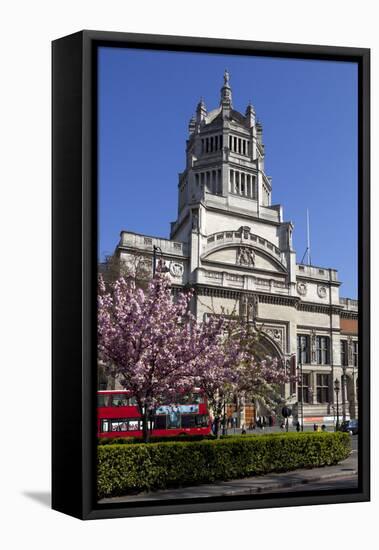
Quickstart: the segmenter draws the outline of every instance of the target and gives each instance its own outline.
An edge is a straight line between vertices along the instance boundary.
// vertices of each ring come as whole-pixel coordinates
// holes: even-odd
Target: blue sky
[[[352,63],[174,52],[147,51],[118,48],[99,48],[99,255],[113,253],[122,229],[169,238],[169,223],[177,218],[177,174],[185,168],[185,149],[189,120],[194,113],[199,100],[202,96],[209,111],[218,106],[225,67],[229,70],[234,108],[244,113],[250,99],[262,124],[266,156],[265,161],[266,174],[273,177],[272,204],[283,204],[285,221],[290,220],[295,224],[293,240],[299,263],[306,249],[306,209],[309,208],[311,235],[312,264],[338,269],[342,284],[341,295],[355,298],[357,294],[357,65]]]

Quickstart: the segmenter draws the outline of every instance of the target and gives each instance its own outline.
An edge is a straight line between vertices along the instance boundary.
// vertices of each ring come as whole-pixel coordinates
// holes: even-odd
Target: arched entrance
[[[236,419],[238,427],[249,429],[249,427],[255,426],[257,418],[266,426],[270,426],[275,419],[276,410],[276,405],[280,403],[281,398],[284,397],[284,386],[278,388],[270,393],[256,395],[249,399],[241,398],[241,396],[236,396],[235,403],[229,406],[228,415]],[[283,353],[278,344],[271,335],[259,329],[256,334],[256,342],[254,345],[254,355],[256,362],[260,362],[264,360],[277,358],[278,363],[278,368],[281,368],[285,361]]]

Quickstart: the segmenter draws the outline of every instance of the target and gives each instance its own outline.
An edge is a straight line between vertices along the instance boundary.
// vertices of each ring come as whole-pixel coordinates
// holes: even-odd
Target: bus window
[[[195,415],[195,422],[197,427],[207,427],[208,425],[209,420],[207,415]]]
[[[131,406],[135,406],[137,405],[137,401],[135,397],[134,396],[130,396],[128,399],[129,405]]]
[[[168,420],[167,424],[167,428],[170,429],[180,428],[180,411],[178,407],[173,406],[171,406],[168,412],[167,419]]]
[[[109,400],[110,396],[106,394],[98,394],[97,399],[98,399],[98,403],[97,406],[100,407],[108,407],[109,405]]]
[[[128,404],[128,399],[127,395],[123,394],[114,394],[112,395],[112,399],[111,406],[114,407],[127,406]]]
[[[156,415],[154,419],[154,429],[166,429],[166,415]]]
[[[109,430],[109,424],[108,420],[102,420],[101,423],[101,432],[108,432]]]
[[[133,420],[129,420],[129,430],[131,431],[135,431],[140,429],[139,426],[139,420],[131,419]]]
[[[192,403],[197,404],[203,403],[202,395],[198,393],[194,393],[192,396]]]
[[[182,415],[181,420],[181,427],[184,428],[188,428],[195,427],[196,425],[196,415]]]
[[[113,418],[110,422],[111,426],[111,430],[109,431],[127,431],[128,427],[128,420],[126,419],[121,419],[113,420]]]

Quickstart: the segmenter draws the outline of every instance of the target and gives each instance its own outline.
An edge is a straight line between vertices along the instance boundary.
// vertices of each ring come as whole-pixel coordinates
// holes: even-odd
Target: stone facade
[[[263,332],[262,350],[277,357],[293,372],[303,372],[303,389],[297,382],[288,384],[284,389],[286,402],[292,406],[295,420],[304,418],[304,422],[332,424],[337,414],[337,396],[334,390],[335,379],[339,380],[341,387],[339,398],[339,419],[357,417],[358,342],[358,301],[340,298],[340,284],[336,269],[296,263],[296,254],[292,244],[293,224],[283,220],[283,207],[271,203],[272,183],[264,168],[265,151],[262,139],[262,125],[257,121],[254,106],[248,105],[244,115],[233,109],[229,74],[225,72],[219,107],[208,112],[203,101],[198,104],[195,117],[191,118],[186,149],[186,168],[178,177],[178,217],[171,225],[170,240],[123,231],[115,255],[126,264],[137,254],[152,258],[154,247],[158,247],[160,266],[165,265],[174,287],[190,285],[196,290],[195,314],[200,322],[208,313],[235,312],[249,316]],[[247,406],[239,410],[239,420],[242,425],[247,419]],[[255,415],[269,413],[256,409]],[[303,415],[300,404],[303,400]]]

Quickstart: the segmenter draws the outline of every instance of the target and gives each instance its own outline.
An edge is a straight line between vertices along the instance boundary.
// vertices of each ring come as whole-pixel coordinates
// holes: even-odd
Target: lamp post
[[[342,382],[342,413],[343,421],[347,420],[346,419],[346,391],[347,387],[346,382],[346,367],[345,365],[341,368],[343,369]]]
[[[340,430],[339,429],[339,405],[338,396],[340,389],[340,383],[338,379],[336,379],[334,383],[334,390],[336,394],[336,431]]]
[[[223,413],[222,430],[222,435],[226,435],[227,434],[226,419],[226,398],[224,397],[223,409]]]
[[[302,362],[303,357],[303,353],[306,349],[305,346],[300,346],[300,353],[299,368],[298,366],[300,373],[300,395],[301,415],[301,431],[303,431],[304,416],[303,409],[303,360]]]
[[[153,278],[155,275],[156,271],[156,267],[157,251],[163,258],[163,253],[160,247],[153,245]],[[168,272],[169,270],[170,269],[166,266],[162,266],[159,271],[162,272]]]

